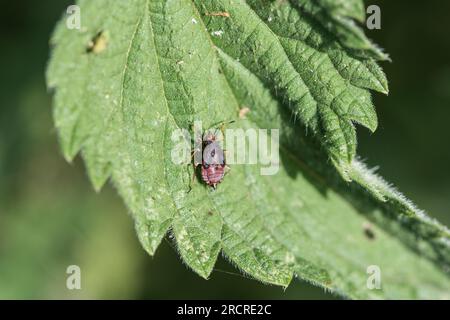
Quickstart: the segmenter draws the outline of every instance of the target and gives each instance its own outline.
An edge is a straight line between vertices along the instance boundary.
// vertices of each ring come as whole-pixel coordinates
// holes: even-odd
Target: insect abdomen
[[[205,166],[204,164],[202,167],[202,172],[201,170],[202,179],[206,184],[211,186],[215,186],[221,182],[224,176],[225,169],[225,165],[219,164],[215,164],[213,165]]]

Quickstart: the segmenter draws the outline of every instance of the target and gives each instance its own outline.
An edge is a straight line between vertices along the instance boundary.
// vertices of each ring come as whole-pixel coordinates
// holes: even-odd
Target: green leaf
[[[353,54],[363,57],[372,57],[381,60],[389,60],[389,57],[366,37],[364,33],[353,20],[354,19],[361,23],[365,23],[365,10],[363,1],[359,0],[298,0],[296,1],[291,1],[294,5],[298,5],[303,9],[305,13],[309,14],[327,30],[333,34],[341,44],[349,49],[354,49]]]
[[[48,86],[54,89],[54,117],[64,155],[70,162],[81,150],[91,181],[98,191],[109,177],[123,198],[135,220],[138,237],[146,250],[152,255],[169,229],[185,263],[205,279],[210,276],[220,250],[243,272],[263,282],[287,286],[294,275],[334,292],[353,298],[448,298],[450,250],[450,231],[428,217],[356,159],[355,122],[375,131],[377,120],[368,89],[388,93],[387,80],[375,60],[386,58],[368,41],[352,19],[363,20],[363,1],[300,0],[282,1],[231,1],[145,0],[115,1],[79,1],[83,24],[81,30],[68,30],[62,20],[51,39],[54,48],[47,75]],[[170,155],[176,144],[172,139],[173,130],[181,128],[191,131],[194,120],[201,120],[205,129],[226,120],[237,120],[230,128],[280,129],[280,171],[274,176],[261,176],[261,165],[234,165],[216,191],[192,179],[193,167],[174,164]],[[382,274],[382,289],[368,290],[366,269],[372,265],[380,266]],[[244,106],[250,110],[245,120],[237,115]]]

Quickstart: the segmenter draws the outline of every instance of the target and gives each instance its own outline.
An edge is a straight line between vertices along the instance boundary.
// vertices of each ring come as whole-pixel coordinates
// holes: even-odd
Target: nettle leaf
[[[152,255],[167,232],[172,233],[183,261],[202,277],[209,278],[220,251],[245,273],[263,282],[287,286],[295,276],[350,298],[449,298],[450,233],[447,229],[428,217],[355,158],[356,148],[355,122],[375,131],[378,122],[368,90],[388,93],[387,81],[375,59],[387,59],[368,39],[353,20],[364,21],[363,1],[301,0],[282,1],[194,0],[139,0],[117,1],[78,1],[82,16],[81,30],[67,30],[64,19],[58,26],[52,39],[54,47],[47,75],[48,86],[54,89],[54,117],[64,155],[69,162],[81,151],[90,179],[98,191],[109,177],[125,201],[135,220],[138,237],[146,250]],[[277,175],[261,176],[261,164],[232,165],[231,170],[216,190],[192,180],[193,166],[172,163],[171,154],[176,146],[171,136],[176,128],[192,131],[192,123],[201,120],[205,129],[223,121],[236,120],[229,128],[279,129],[281,163]],[[374,265],[381,269],[381,289],[369,290],[367,268]],[[247,117],[239,117],[239,112],[246,109]]]
[[[354,49],[352,54],[362,57],[372,57],[381,60],[388,60],[389,58],[385,53],[368,39],[362,30],[354,21],[354,19],[361,23],[365,22],[365,11],[364,2],[360,0],[299,0],[291,2],[301,7],[305,13],[309,13],[317,21],[328,31],[334,35],[340,43],[349,49]]]

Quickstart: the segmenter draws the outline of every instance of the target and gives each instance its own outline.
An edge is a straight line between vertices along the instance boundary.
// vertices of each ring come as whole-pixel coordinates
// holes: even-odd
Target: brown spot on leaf
[[[213,12],[209,13],[206,13],[207,16],[217,16],[229,18],[230,16],[231,15],[227,12]]]
[[[86,51],[89,53],[99,54],[105,50],[108,44],[108,40],[105,32],[101,31],[100,30],[92,39],[88,44]]]

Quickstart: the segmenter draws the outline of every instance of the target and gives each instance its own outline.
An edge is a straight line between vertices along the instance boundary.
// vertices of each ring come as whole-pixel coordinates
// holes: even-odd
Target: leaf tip
[[[156,229],[150,225],[147,219],[140,215],[135,215],[135,228],[139,241],[144,249],[150,256],[154,256],[156,251],[160,244],[163,238],[170,226],[171,220],[166,221],[161,223],[160,228]]]
[[[111,174],[111,167],[110,163],[103,164],[90,162],[86,156],[85,157],[85,162],[87,165],[87,170],[89,179],[94,189],[97,193],[100,192],[104,185],[108,180]]]
[[[103,180],[95,180],[91,179],[91,182],[96,193],[100,193],[101,190],[106,182],[107,179]]]
[[[219,253],[221,249],[221,241],[212,241],[215,239],[208,239],[206,234],[201,234],[201,230],[197,227],[189,228],[178,221],[172,225],[172,229],[177,245],[177,250],[182,258],[183,262],[191,269],[201,277],[207,280],[212,272]]]

